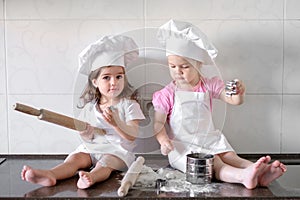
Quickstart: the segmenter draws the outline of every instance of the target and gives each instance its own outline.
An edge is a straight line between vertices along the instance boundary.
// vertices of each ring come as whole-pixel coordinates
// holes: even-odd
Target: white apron
[[[107,133],[104,135],[95,134],[93,141],[85,141],[77,148],[75,152],[84,152],[92,154],[111,154],[116,156],[122,160],[126,163],[127,167],[129,167],[135,159],[135,155],[132,151],[136,143],[127,141],[121,138],[112,127],[111,125],[104,121],[103,117],[96,109],[95,105],[90,105],[92,106],[87,106],[82,114],[81,118],[86,120],[93,126],[99,127],[103,128]],[[120,108],[119,113],[121,116],[122,111]]]
[[[228,142],[223,134],[219,130],[215,130],[212,119],[212,116],[210,108],[210,100],[209,93],[184,91],[176,91],[174,97],[174,105],[170,120],[170,125],[171,133],[170,138],[172,141],[175,149],[168,154],[169,162],[171,166],[184,172],[186,172],[186,155],[192,152],[198,152],[210,154],[218,154],[224,152],[233,151],[233,149]]]

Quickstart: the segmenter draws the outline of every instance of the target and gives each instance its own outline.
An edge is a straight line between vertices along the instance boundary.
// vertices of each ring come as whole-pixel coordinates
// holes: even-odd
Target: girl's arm
[[[239,105],[243,103],[244,101],[245,90],[245,86],[243,82],[239,80],[237,82],[236,90],[236,94],[234,95],[227,96],[226,94],[225,87],[224,89],[221,93],[220,95],[220,99],[229,104],[234,105]]]
[[[161,151],[163,155],[167,155],[168,153],[174,149],[173,145],[166,132],[165,126],[164,126],[166,122],[167,116],[166,114],[159,112],[155,112],[154,117],[154,131],[157,141],[160,143],[161,147]]]
[[[83,131],[80,131],[79,133],[82,139],[86,141],[92,141],[94,138],[94,129],[91,125],[87,124],[87,129]]]
[[[130,141],[134,141],[138,135],[139,129],[139,121],[141,120],[133,120],[129,121],[126,123],[120,120],[117,122],[117,126],[114,126],[114,129],[118,132],[121,137]]]
[[[119,115],[117,110],[112,111],[111,109],[107,108],[103,111],[103,117],[105,120],[107,122],[114,127],[114,129],[118,132],[121,137],[125,139],[130,141],[134,141],[138,135],[139,129],[139,120],[132,120],[127,122],[127,123],[123,121],[119,118]]]

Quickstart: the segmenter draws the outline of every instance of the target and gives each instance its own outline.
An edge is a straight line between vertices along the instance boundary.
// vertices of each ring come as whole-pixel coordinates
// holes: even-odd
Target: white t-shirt
[[[105,130],[107,134],[103,135],[95,134],[93,141],[84,141],[82,145],[84,146],[85,152],[92,153],[108,154],[112,154],[118,157],[124,161],[128,168],[135,159],[134,153],[132,152],[135,145],[135,141],[129,141],[121,137],[113,128],[113,127],[104,120],[102,115],[96,108],[96,103],[88,103],[83,109],[80,115],[79,119],[87,122],[91,125]],[[139,104],[135,101],[122,98],[119,103],[113,106],[114,108],[118,110],[119,116],[122,121],[127,122],[133,120],[141,120],[145,119]]]

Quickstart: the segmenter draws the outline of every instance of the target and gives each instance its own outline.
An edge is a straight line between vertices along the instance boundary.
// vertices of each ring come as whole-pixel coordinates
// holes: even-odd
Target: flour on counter
[[[185,173],[183,173],[177,170],[169,168],[161,168],[156,172],[150,167],[144,165],[141,172],[138,177],[134,186],[139,187],[143,187],[147,188],[151,187],[155,187],[156,181],[158,179],[166,180],[166,185],[160,187],[160,191],[165,192],[171,192],[178,193],[189,192],[191,196],[192,195],[196,194],[203,193],[215,192],[218,188],[218,184],[214,184],[196,185],[190,183],[186,181],[186,177]]]
[[[155,172],[154,172],[152,168],[145,165],[144,165],[136,181],[134,186],[141,187],[155,187],[155,182],[158,178],[159,180],[159,175]]]

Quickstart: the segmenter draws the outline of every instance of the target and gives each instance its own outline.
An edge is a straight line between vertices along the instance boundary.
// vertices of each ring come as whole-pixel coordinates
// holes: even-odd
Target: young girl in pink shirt
[[[255,163],[239,157],[235,152],[221,131],[215,129],[212,120],[212,99],[217,98],[229,104],[236,105],[242,104],[244,100],[245,87],[242,81],[236,80],[236,85],[232,94],[226,95],[225,87],[223,81],[217,77],[209,78],[203,77],[200,71],[202,65],[209,65],[214,64],[213,59],[217,56],[217,51],[204,34],[196,27],[191,24],[184,22],[171,20],[159,28],[158,38],[166,48],[168,62],[170,73],[173,81],[161,90],[154,93],[153,98],[153,103],[155,110],[155,115],[154,128],[157,139],[161,146],[161,150],[162,154],[167,155],[171,166],[186,173],[186,157],[191,151],[214,155],[214,174],[217,179],[226,182],[243,184],[247,189],[252,189],[258,186],[266,186],[279,177],[286,171],[286,166],[277,160],[270,164],[268,164],[271,160],[270,156],[266,156],[259,158]]]

